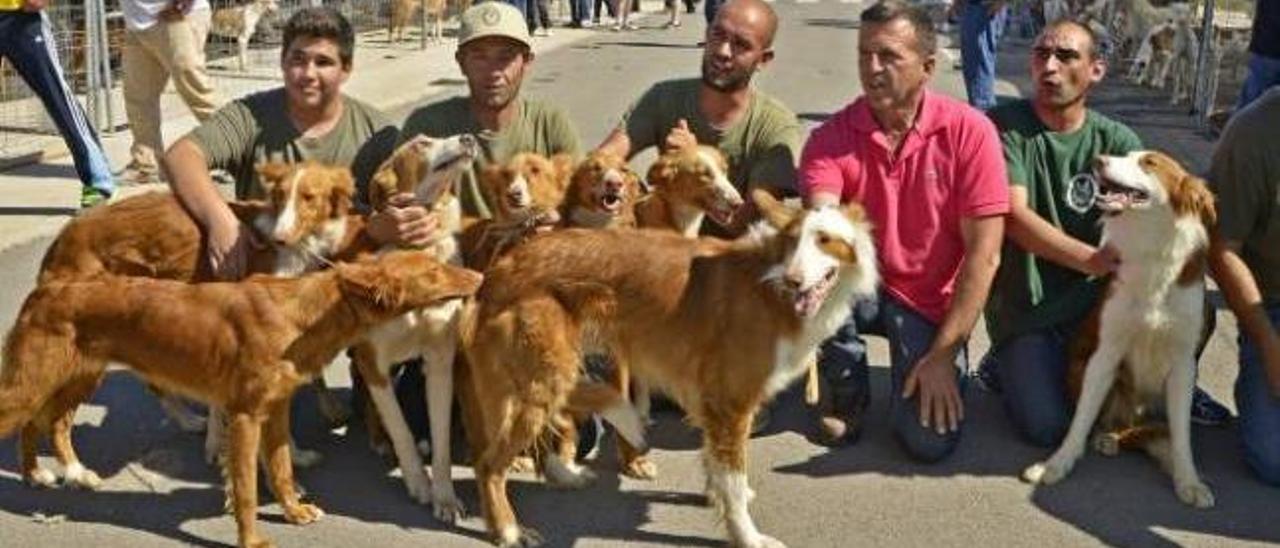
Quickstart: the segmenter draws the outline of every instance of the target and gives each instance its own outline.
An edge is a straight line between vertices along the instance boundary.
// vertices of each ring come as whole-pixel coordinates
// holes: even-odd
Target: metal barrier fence
[[[347,17],[360,37],[361,48],[411,49],[429,46],[428,14],[420,5],[436,3],[420,0],[210,0],[213,24],[205,46],[208,70],[218,93],[228,99],[277,85],[282,28],[288,17],[301,8],[322,4],[335,8]],[[126,28],[119,0],[67,0],[50,2],[46,12],[65,77],[89,115],[91,123],[103,134],[126,129],[121,85],[125,76],[121,61]],[[58,134],[43,107],[8,61],[0,61],[0,166],[18,162],[40,152]],[[387,35],[392,13],[407,10],[403,32],[394,41]],[[457,0],[446,0],[446,18],[456,16]],[[242,65],[240,39],[247,32]]]

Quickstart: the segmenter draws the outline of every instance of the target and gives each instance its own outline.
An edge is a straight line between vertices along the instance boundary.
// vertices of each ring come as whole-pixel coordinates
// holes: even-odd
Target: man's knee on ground
[[[1280,487],[1280,438],[1273,434],[1268,436],[1255,436],[1253,440],[1247,437],[1244,441],[1244,450],[1246,462],[1262,482],[1275,486]]]
[[[923,463],[933,463],[941,461],[953,453],[959,442],[960,436],[960,431],[938,434],[934,429],[922,427],[914,413],[906,412],[899,412],[895,418],[893,427],[895,436],[903,447],[912,458]],[[903,405],[916,405],[913,403],[907,403]]]

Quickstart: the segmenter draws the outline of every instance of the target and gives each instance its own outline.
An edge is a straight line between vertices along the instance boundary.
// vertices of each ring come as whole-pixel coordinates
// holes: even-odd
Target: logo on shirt
[[[1064,190],[1064,202],[1067,207],[1079,214],[1083,214],[1087,212],[1093,207],[1098,195],[1098,185],[1097,181],[1091,172],[1081,172],[1069,180]]]

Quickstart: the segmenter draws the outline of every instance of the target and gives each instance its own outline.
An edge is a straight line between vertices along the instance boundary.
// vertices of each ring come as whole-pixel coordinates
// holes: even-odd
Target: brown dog
[[[562,222],[559,210],[563,203],[574,166],[572,158],[565,154],[556,155],[549,159],[534,153],[520,153],[503,165],[488,165],[479,173],[479,185],[486,202],[492,206],[493,218],[471,222],[460,236],[463,249],[464,264],[482,271],[488,268],[497,257],[535,233],[549,230]]]
[[[174,196],[161,192],[136,196],[88,212],[69,223],[46,251],[37,280],[40,285],[61,281],[92,279],[109,274],[147,277],[186,281],[211,281],[204,258],[203,239],[199,229]],[[248,272],[294,275],[318,268],[323,260],[346,258],[370,247],[364,236],[362,217],[349,215],[354,186],[349,170],[310,163],[298,165],[266,164],[258,167],[259,179],[267,190],[267,202],[230,202],[230,207],[267,245],[255,249]],[[76,487],[96,488],[101,480],[80,463],[72,445],[70,430],[76,407],[93,394],[101,377],[86,377],[66,388],[58,401],[67,407],[53,424],[26,425],[20,448],[24,479],[35,485],[51,485],[57,480],[51,471],[38,467],[36,456],[40,434],[52,430],[54,454],[67,471],[66,482]],[[186,430],[200,430],[205,424],[174,398],[162,397],[165,410]],[[333,422],[342,407],[327,390],[320,390],[321,409]],[[219,451],[221,439],[213,420],[205,448],[210,463]],[[286,212],[290,222],[277,223]]]
[[[645,230],[563,230],[544,234],[512,250],[489,270],[474,311],[464,323],[463,342],[468,364],[460,389],[482,508],[489,531],[503,547],[537,543],[537,533],[518,524],[505,489],[507,468],[518,453],[532,446],[551,418],[565,410],[578,383],[584,353],[604,350],[636,376],[668,392],[703,430],[708,493],[723,513],[732,543],[745,546],[770,545],[751,520],[746,506],[752,495],[745,476],[746,445],[753,416],[760,405],[804,372],[806,361],[847,316],[852,298],[874,294],[878,278],[870,229],[858,207],[797,210],[783,206],[764,191],[753,195],[767,222],[755,225],[749,234],[733,242],[710,239],[692,240],[670,232]],[[615,426],[635,410],[620,400],[609,407]],[[633,445],[640,433],[623,428],[622,432]]]
[[[630,228],[636,226],[635,207],[644,192],[639,177],[630,168],[625,159],[618,156],[597,151],[590,154],[578,164],[572,175],[564,205],[564,218],[566,226],[586,228]]]
[[[62,417],[60,397],[83,378],[101,378],[109,361],[127,365],[145,379],[167,390],[220,408],[231,417],[230,455],[227,462],[240,546],[269,546],[256,532],[257,464],[261,439],[271,485],[289,523],[302,524],[317,520],[323,513],[315,506],[300,503],[294,488],[288,444],[289,402],[293,391],[321,371],[336,355],[369,329],[404,312],[469,296],[480,286],[480,274],[445,265],[420,253],[393,253],[371,262],[337,264],[333,269],[296,278],[256,276],[239,283],[190,284],[168,280],[107,276],[91,281],[58,281],[37,287],[27,298],[4,347],[4,369],[0,373],[0,437],[25,424],[47,424]]]

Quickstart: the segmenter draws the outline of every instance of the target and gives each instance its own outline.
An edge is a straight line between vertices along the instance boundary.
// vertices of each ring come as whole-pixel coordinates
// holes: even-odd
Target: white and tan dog
[[[691,239],[668,231],[568,229],[546,233],[512,250],[489,270],[474,310],[464,319],[463,343],[469,367],[462,370],[459,393],[468,432],[482,508],[489,532],[501,546],[529,546],[540,540],[536,532],[518,524],[505,488],[507,470],[515,456],[533,445],[549,421],[574,404],[584,352],[607,352],[634,375],[671,395],[703,431],[708,493],[726,523],[732,544],[753,547],[781,544],[758,531],[746,507],[753,495],[746,478],[746,451],[751,421],[760,406],[803,373],[808,359],[848,316],[853,298],[874,294],[878,279],[870,228],[858,206],[804,210],[788,208],[761,190],[752,195],[765,219],[739,240]],[[619,428],[631,443],[639,442],[637,432]],[[629,406],[613,404],[609,409],[634,412]]]
[[[1206,253],[1209,229],[1216,221],[1212,195],[1202,182],[1169,157],[1158,152],[1140,151],[1121,157],[1099,156],[1094,167],[1100,182],[1098,205],[1104,212],[1104,242],[1118,250],[1122,263],[1110,282],[1099,313],[1096,331],[1083,330],[1082,337],[1096,336],[1096,348],[1087,361],[1075,414],[1062,445],[1048,460],[1025,469],[1023,478],[1033,483],[1052,484],[1064,479],[1084,452],[1089,435],[1099,417],[1101,433],[1132,436],[1171,473],[1179,500],[1202,509],[1214,505],[1213,493],[1200,479],[1194,464],[1190,438],[1191,399],[1196,379],[1196,349],[1204,323]],[[1151,411],[1163,408],[1168,420],[1168,437],[1155,424]],[[1130,433],[1135,429],[1147,430],[1147,434]]]
[[[361,343],[353,346],[352,362],[364,381],[397,458],[409,494],[421,503],[431,502],[436,518],[452,521],[461,515],[463,508],[454,491],[451,480],[450,427],[453,396],[453,371],[458,339],[457,324],[462,302],[451,301],[441,305],[412,312],[372,329]],[[395,193],[412,193],[417,201],[439,217],[441,237],[421,251],[449,264],[462,265],[462,256],[456,235],[461,231],[461,205],[452,190],[479,152],[475,138],[469,135],[435,139],[420,135],[402,144],[372,177],[368,202],[379,211]],[[422,356],[431,433],[432,482],[424,473],[421,458],[390,383],[393,365]]]
[[[253,0],[249,3],[232,7],[215,9],[211,18],[210,34],[235,39],[237,44],[237,50],[238,70],[244,73],[247,69],[247,57],[248,43],[256,31],[257,25],[263,17],[274,14],[280,10],[277,0]]]

